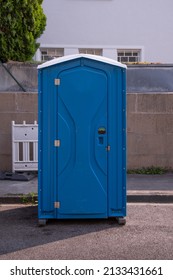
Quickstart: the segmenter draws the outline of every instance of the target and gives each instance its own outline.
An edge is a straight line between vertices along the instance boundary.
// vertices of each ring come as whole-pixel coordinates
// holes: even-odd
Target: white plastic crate
[[[23,120],[23,124],[17,124],[16,125],[14,121],[12,121],[12,170],[13,172],[18,171],[37,171],[38,169],[38,125],[36,121],[32,124],[28,124],[24,121]]]

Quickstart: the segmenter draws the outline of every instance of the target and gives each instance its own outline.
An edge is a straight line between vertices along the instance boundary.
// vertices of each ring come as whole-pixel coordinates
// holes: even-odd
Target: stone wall
[[[136,168],[152,166],[156,166],[169,167],[173,168],[173,92],[171,93],[158,93],[128,94],[127,99],[127,144],[127,164],[128,168]]]
[[[131,169],[152,166],[173,167],[173,92],[167,93],[131,93],[127,94],[127,168]],[[22,123],[24,120],[28,123],[33,123],[37,118],[37,93],[27,92],[28,93],[18,92],[0,92],[0,171],[11,171],[12,165],[11,121],[13,120],[17,123]]]
[[[33,123],[37,118],[37,97],[38,97],[37,93],[9,92],[0,92],[0,171],[12,171],[12,151],[11,128],[11,121],[13,120],[17,123],[23,123],[24,119],[28,123]]]

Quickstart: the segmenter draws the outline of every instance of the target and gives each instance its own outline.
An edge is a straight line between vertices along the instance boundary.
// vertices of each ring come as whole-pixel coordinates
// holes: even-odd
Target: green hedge
[[[31,60],[37,49],[39,45],[36,41],[44,31],[46,24],[46,16],[45,16],[41,5],[44,0],[0,0],[0,61],[5,62],[9,60],[20,61],[24,61]]]

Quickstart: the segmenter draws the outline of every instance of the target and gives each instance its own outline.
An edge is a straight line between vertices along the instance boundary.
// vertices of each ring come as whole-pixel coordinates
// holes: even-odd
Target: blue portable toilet
[[[39,119],[39,162],[38,173],[39,181],[38,189],[39,225],[44,225],[48,219],[105,218],[113,217],[117,218],[119,224],[125,224],[126,208],[126,66],[116,61],[104,57],[91,55],[79,54],[55,59],[44,63],[38,67],[39,94],[39,107],[38,111]]]

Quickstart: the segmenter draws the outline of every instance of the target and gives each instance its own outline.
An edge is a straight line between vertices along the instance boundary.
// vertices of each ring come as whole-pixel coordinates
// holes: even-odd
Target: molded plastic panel
[[[86,56],[60,60],[56,63],[51,63],[45,67],[39,68],[39,164],[38,170],[39,180],[39,186],[38,190],[39,200],[39,219],[60,218],[93,218],[124,217],[126,214],[126,69],[120,65],[110,63],[106,60],[96,60]]]
[[[106,149],[107,143],[107,133],[102,136],[102,142],[99,141],[98,129],[101,127],[107,128],[107,78],[104,72],[87,67],[82,66],[77,68],[67,70],[62,72],[59,76],[61,83],[58,89],[58,138],[62,142],[58,150],[58,199],[62,205],[58,211],[59,215],[72,214],[101,214],[107,216],[107,153]]]

